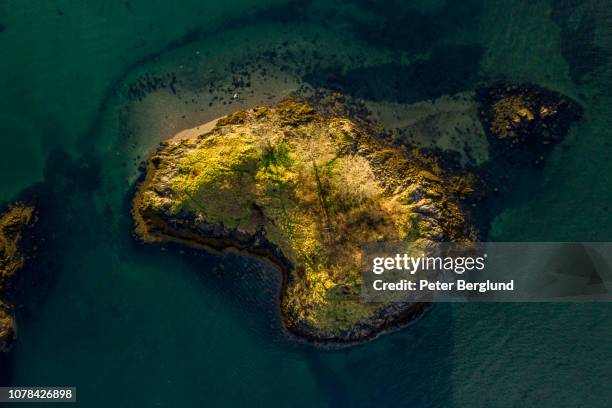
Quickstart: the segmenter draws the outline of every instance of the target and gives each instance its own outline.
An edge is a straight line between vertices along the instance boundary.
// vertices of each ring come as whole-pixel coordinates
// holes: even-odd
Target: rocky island
[[[4,213],[0,214],[0,353],[9,351],[13,343],[16,327],[13,315],[13,308],[8,295],[11,288],[12,284],[18,273],[24,266],[26,259],[21,247],[23,233],[24,229],[32,225],[35,220],[35,211],[33,207],[26,204],[18,203],[9,207]]]
[[[326,108],[290,97],[273,107],[260,107],[231,114],[219,120],[213,129],[194,138],[167,140],[149,159],[145,178],[137,189],[132,210],[136,225],[136,235],[145,242],[177,242],[198,247],[221,250],[232,248],[270,260],[282,271],[284,278],[281,300],[282,317],[286,328],[292,333],[317,343],[333,344],[352,343],[369,338],[412,319],[422,311],[422,304],[376,304],[360,302],[360,247],[362,243],[376,241],[462,241],[474,239],[474,232],[467,220],[460,200],[473,191],[472,179],[447,172],[435,156],[415,148],[410,150],[389,144],[381,139],[381,128],[366,121],[352,120],[340,105],[326,104]]]
[[[476,98],[480,104],[479,116],[493,150],[497,152],[496,157],[504,157],[513,156],[539,164],[544,160],[544,156],[558,143],[564,138],[573,122],[581,118],[583,114],[583,109],[577,102],[556,92],[531,84],[511,84],[502,82],[478,89]]]
[[[314,343],[333,346],[360,342],[411,321],[424,310],[423,304],[411,302],[368,303],[361,300],[360,250],[363,243],[387,241],[422,242],[468,242],[477,240],[477,232],[472,222],[468,203],[476,194],[476,177],[455,164],[451,169],[440,150],[426,150],[407,144],[394,143],[382,127],[345,101],[341,95],[332,93],[320,98],[290,97],[271,107],[259,107],[230,114],[185,136],[185,131],[163,143],[149,158],[143,179],[137,188],[132,207],[136,237],[147,243],[177,243],[203,249],[234,250],[271,261],[282,272],[283,282],[280,298],[282,321],[290,333]],[[531,85],[516,86],[499,84],[477,90],[478,113],[496,160],[512,151],[537,160],[566,134],[570,124],[582,114],[578,105],[559,94]]]

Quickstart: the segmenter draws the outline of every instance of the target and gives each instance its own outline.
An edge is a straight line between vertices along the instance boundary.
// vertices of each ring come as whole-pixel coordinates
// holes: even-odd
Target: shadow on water
[[[303,353],[303,356],[313,376],[316,380],[318,386],[325,394],[328,398],[329,405],[335,407],[345,407],[350,406],[350,397],[349,390],[343,381],[340,374],[323,361],[322,354],[314,351]]]
[[[24,190],[15,200],[33,204],[37,208],[38,219],[33,229],[23,237],[24,252],[28,254],[27,262],[15,281],[14,290],[11,294],[12,302],[15,306],[17,325],[23,320],[35,321],[37,317],[36,310],[43,308],[55,285],[64,260],[61,255],[69,248],[76,249],[89,249],[95,245],[96,240],[102,239],[100,232],[91,228],[87,220],[100,219],[95,212],[91,197],[91,193],[101,188],[100,167],[92,157],[75,159],[58,147],[49,147],[43,181]],[[12,353],[0,360],[0,384],[11,384],[13,365]]]
[[[205,292],[217,293],[231,306],[232,314],[236,314],[236,320],[263,345],[274,344],[294,350],[298,345],[292,344],[289,338],[285,335],[280,316],[280,306],[279,297],[281,285],[281,274],[276,268],[264,262],[246,255],[229,254],[217,254],[202,250],[188,248],[178,244],[150,245],[133,242],[132,249],[144,254],[150,254],[160,256],[159,251],[163,248],[167,256],[178,258],[190,266],[190,270],[196,275],[202,286],[206,288]]]
[[[480,182],[482,186],[478,187],[487,193],[472,210],[473,222],[479,232],[480,241],[488,241],[492,221],[503,211],[524,205],[532,197],[536,197],[539,190],[544,182],[544,173],[543,169],[544,163],[538,166],[520,161],[506,158],[491,159],[481,167],[474,170],[481,177]]]
[[[383,47],[411,53],[420,53],[428,51],[441,40],[473,24],[477,21],[482,9],[482,2],[478,0],[471,0],[463,1],[459,4],[454,2],[444,2],[442,6],[428,12],[420,11],[414,0],[343,0],[347,4],[357,6],[363,13],[362,18],[357,17],[350,23],[349,28],[358,38],[379,47]]]
[[[596,0],[592,1],[570,0],[558,0],[551,3],[552,7],[551,19],[560,27],[561,47],[561,53],[568,64],[570,76],[574,83],[579,84],[584,82],[585,77],[603,67],[610,61],[611,51],[597,45],[596,31],[597,27],[598,7],[608,9],[610,4]]]
[[[484,50],[478,46],[454,46],[436,47],[428,58],[408,64],[390,63],[374,66],[357,68],[345,70],[341,67],[317,70],[309,73],[302,79],[315,87],[322,87],[338,91],[356,97],[376,101],[382,101],[402,103],[413,103],[419,101],[438,98],[443,95],[456,93],[472,89],[480,79],[479,74],[479,64]]]
[[[308,11],[314,0],[290,0],[283,3],[270,5],[262,8],[255,12],[254,17],[254,21],[264,21],[285,23],[296,22],[305,22],[308,18]]]

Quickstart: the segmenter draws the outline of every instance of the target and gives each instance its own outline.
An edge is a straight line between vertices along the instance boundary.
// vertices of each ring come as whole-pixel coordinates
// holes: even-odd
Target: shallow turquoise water
[[[38,181],[43,181],[44,223],[50,236],[36,269],[25,277],[33,287],[18,309],[19,338],[8,367],[2,367],[13,385],[75,385],[82,406],[209,406],[258,405],[299,406],[366,406],[396,404],[406,406],[609,406],[612,352],[610,345],[612,306],[599,304],[438,305],[412,326],[362,346],[340,351],[318,351],[282,337],[276,312],[276,274],[266,266],[233,256],[202,254],[200,258],[138,246],[130,237],[128,201],[140,161],[164,133],[127,138],[120,122],[125,109],[141,106],[121,95],[122,88],[146,72],[194,71],[185,89],[196,87],[194,78],[215,65],[214,75],[226,75],[217,68],[226,52],[238,61],[246,60],[253,41],[260,50],[287,41],[301,51],[307,43],[296,40],[317,33],[324,39],[308,46],[318,51],[322,68],[339,65],[348,73],[367,60],[371,73],[386,72],[388,59],[404,64],[426,57],[438,47],[458,51],[458,63],[473,68],[451,84],[454,92],[469,89],[479,80],[508,79],[534,82],[563,92],[579,100],[586,107],[586,117],[552,154],[537,178],[513,181],[506,207],[492,222],[491,239],[502,241],[609,241],[612,233],[609,205],[612,200],[610,126],[612,70],[605,54],[612,49],[610,6],[604,1],[574,2],[468,1],[460,8],[443,1],[384,2],[364,1],[310,4],[304,15],[296,4],[272,9],[255,0],[226,5],[215,2],[182,2],[180,6],[134,0],[127,4],[7,2],[0,5],[0,94],[0,135],[6,148],[0,166],[0,201],[9,200]],[[408,94],[423,99],[435,97],[432,90],[396,89],[374,94],[369,86],[347,90],[396,103]],[[181,108],[166,120],[186,128],[198,123],[198,116],[181,119]],[[332,37],[342,38],[345,52],[363,58],[333,57]],[[295,65],[309,64],[308,71],[318,71],[309,53],[305,62],[294,54]],[[168,99],[168,111],[187,104],[181,99]],[[431,67],[432,78],[443,74]],[[265,11],[250,18],[256,8]]]

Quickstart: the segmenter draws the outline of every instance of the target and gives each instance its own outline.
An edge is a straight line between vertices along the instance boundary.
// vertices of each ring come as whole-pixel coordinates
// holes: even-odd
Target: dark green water
[[[18,340],[10,360],[2,369],[7,382],[18,385],[74,385],[81,406],[381,406],[468,407],[483,406],[608,407],[612,400],[612,306],[605,304],[493,304],[437,305],[413,326],[359,347],[338,351],[320,351],[288,340],[281,334],[276,309],[277,274],[264,265],[233,256],[193,255],[135,245],[130,235],[129,198],[138,173],[138,164],[161,139],[209,118],[209,110],[227,108],[228,96],[210,106],[203,102],[212,92],[223,93],[237,71],[286,66],[287,77],[329,87],[375,102],[405,104],[472,89],[478,82],[502,79],[533,82],[572,96],[584,106],[586,115],[533,178],[512,181],[505,208],[493,220],[489,239],[503,241],[612,241],[612,146],[612,66],[612,9],[608,1],[445,1],[264,2],[243,0],[232,2],[67,2],[5,1],[0,4],[0,125],[3,153],[0,163],[0,201],[9,201],[34,184],[43,202],[43,225],[48,237],[35,267],[27,271],[28,292],[20,294]],[[126,92],[146,76],[177,75],[177,92],[145,85],[141,95]],[[287,78],[270,68],[267,78],[277,88]],[[265,79],[252,77],[253,86]]]

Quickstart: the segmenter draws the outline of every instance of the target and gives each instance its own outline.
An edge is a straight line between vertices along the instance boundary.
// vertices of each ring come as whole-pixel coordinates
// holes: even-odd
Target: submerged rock
[[[22,235],[25,228],[32,225],[35,219],[34,208],[28,205],[19,203],[9,207],[4,213],[0,214],[0,352],[6,352],[10,350],[13,341],[15,330],[15,324],[11,305],[7,298],[11,285],[17,274],[24,266],[26,259],[21,247]]]
[[[283,323],[292,333],[318,343],[350,343],[364,340],[412,319],[422,311],[422,305],[411,303],[377,304],[360,302],[360,247],[362,243],[376,241],[466,241],[474,239],[474,231],[467,221],[460,201],[473,191],[472,179],[447,172],[436,156],[417,149],[408,150],[382,142],[380,127],[367,121],[351,119],[337,99],[325,106],[290,98],[273,107],[260,107],[235,113],[220,119],[212,130],[195,138],[167,140],[149,159],[145,177],[136,192],[132,209],[136,235],[145,242],[176,242],[192,246],[222,250],[232,248],[269,259],[282,270],[285,277],[281,297]]]

